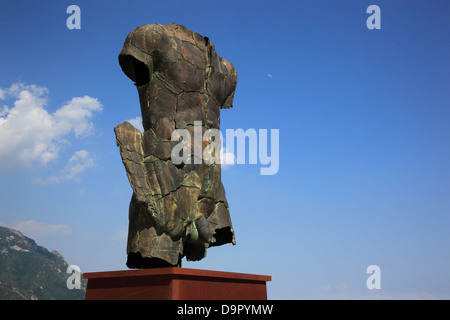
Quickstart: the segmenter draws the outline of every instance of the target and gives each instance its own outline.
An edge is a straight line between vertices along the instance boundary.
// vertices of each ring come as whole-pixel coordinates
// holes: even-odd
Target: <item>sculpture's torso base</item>
[[[88,279],[86,295],[86,300],[267,300],[266,282],[271,280],[271,276],[203,270],[170,267],[164,268],[118,271],[87,273],[83,274],[83,278]]]

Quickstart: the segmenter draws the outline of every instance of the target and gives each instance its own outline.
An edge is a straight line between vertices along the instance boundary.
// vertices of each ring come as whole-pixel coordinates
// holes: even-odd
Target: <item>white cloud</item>
[[[44,165],[58,157],[62,146],[68,143],[66,137],[72,132],[76,138],[85,137],[93,133],[94,124],[90,121],[95,112],[102,112],[102,106],[97,99],[88,96],[71,98],[63,107],[50,114],[46,109],[48,100],[47,96],[49,92],[47,88],[35,85],[26,85],[22,83],[13,83],[11,87],[0,91],[0,98],[14,98],[13,107],[4,106],[0,111],[0,172],[14,172],[32,169],[35,164]]]
[[[93,112],[98,111],[96,112],[102,111],[102,106],[97,99],[86,96],[82,97],[74,97],[64,106],[59,109],[54,113],[54,117],[60,127],[62,133],[65,128],[69,128],[74,131],[75,137],[84,137],[92,134],[94,126],[93,123],[87,120],[93,116]]]
[[[5,105],[1,110],[0,108],[0,117],[2,117],[8,114],[9,110],[9,107]]]
[[[75,153],[69,160],[68,165],[64,168],[62,177],[66,180],[71,180],[75,178],[80,174],[84,172],[88,168],[94,167],[94,161],[88,151],[84,150],[80,150]]]
[[[66,236],[71,234],[72,230],[67,226],[63,224],[49,224],[32,220],[20,222],[14,222],[8,225],[4,224],[6,227],[14,229],[19,231],[24,234],[24,235],[33,239],[38,238],[44,237],[61,236]]]
[[[271,74],[267,74],[268,79],[269,78],[273,78],[273,75]]]
[[[78,180],[78,176],[84,172],[85,170],[94,166],[95,162],[88,151],[84,150],[79,150],[70,158],[66,167],[62,170],[60,174],[56,176],[52,176],[44,180],[39,178],[34,180],[33,182],[43,184],[52,184],[59,183],[65,181]]]
[[[144,132],[144,130],[142,122],[142,117],[138,117],[140,116],[137,117],[129,120],[125,120],[128,122],[141,132]]]

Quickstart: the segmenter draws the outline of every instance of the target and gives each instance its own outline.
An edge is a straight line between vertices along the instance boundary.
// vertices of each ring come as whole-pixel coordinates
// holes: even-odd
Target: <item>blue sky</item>
[[[276,175],[259,175],[260,164],[233,165],[221,171],[238,244],[211,248],[201,262],[184,262],[182,267],[272,275],[268,290],[269,299],[407,299],[450,299],[450,107],[450,3],[446,1],[101,1],[2,1],[0,6],[0,223],[20,230],[47,248],[60,251],[69,263],[79,265],[83,272],[125,269],[129,201],[132,193],[116,146],[113,128],[124,121],[140,116],[137,90],[121,70],[117,58],[126,36],[134,28],[142,24],[176,22],[211,39],[219,55],[233,63],[239,74],[233,109],[221,111],[221,129],[279,129],[280,167]],[[68,30],[66,8],[73,3],[81,8],[81,30]],[[381,8],[381,30],[368,30],[366,8],[373,3]],[[366,267],[376,264],[381,269],[381,290],[368,290]]]

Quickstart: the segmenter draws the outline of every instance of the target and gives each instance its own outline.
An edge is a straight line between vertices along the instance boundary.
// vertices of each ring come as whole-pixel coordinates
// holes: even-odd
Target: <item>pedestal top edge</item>
[[[217,278],[228,278],[244,280],[259,281],[271,281],[271,276],[242,273],[208,270],[207,270],[173,267],[169,267],[165,268],[139,269],[98,272],[83,273],[83,278],[87,279],[102,278],[134,277],[153,276],[159,275],[164,276],[191,276]]]

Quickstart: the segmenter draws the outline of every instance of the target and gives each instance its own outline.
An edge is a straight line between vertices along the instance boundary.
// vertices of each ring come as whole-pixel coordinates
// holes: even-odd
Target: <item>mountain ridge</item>
[[[70,290],[67,286],[67,280],[71,275],[66,272],[69,265],[64,259],[63,255],[54,250],[50,251],[39,245],[32,239],[23,235],[20,231],[6,227],[0,226],[0,300],[75,300],[84,299],[86,287],[86,281],[81,279],[81,289],[74,289]]]

